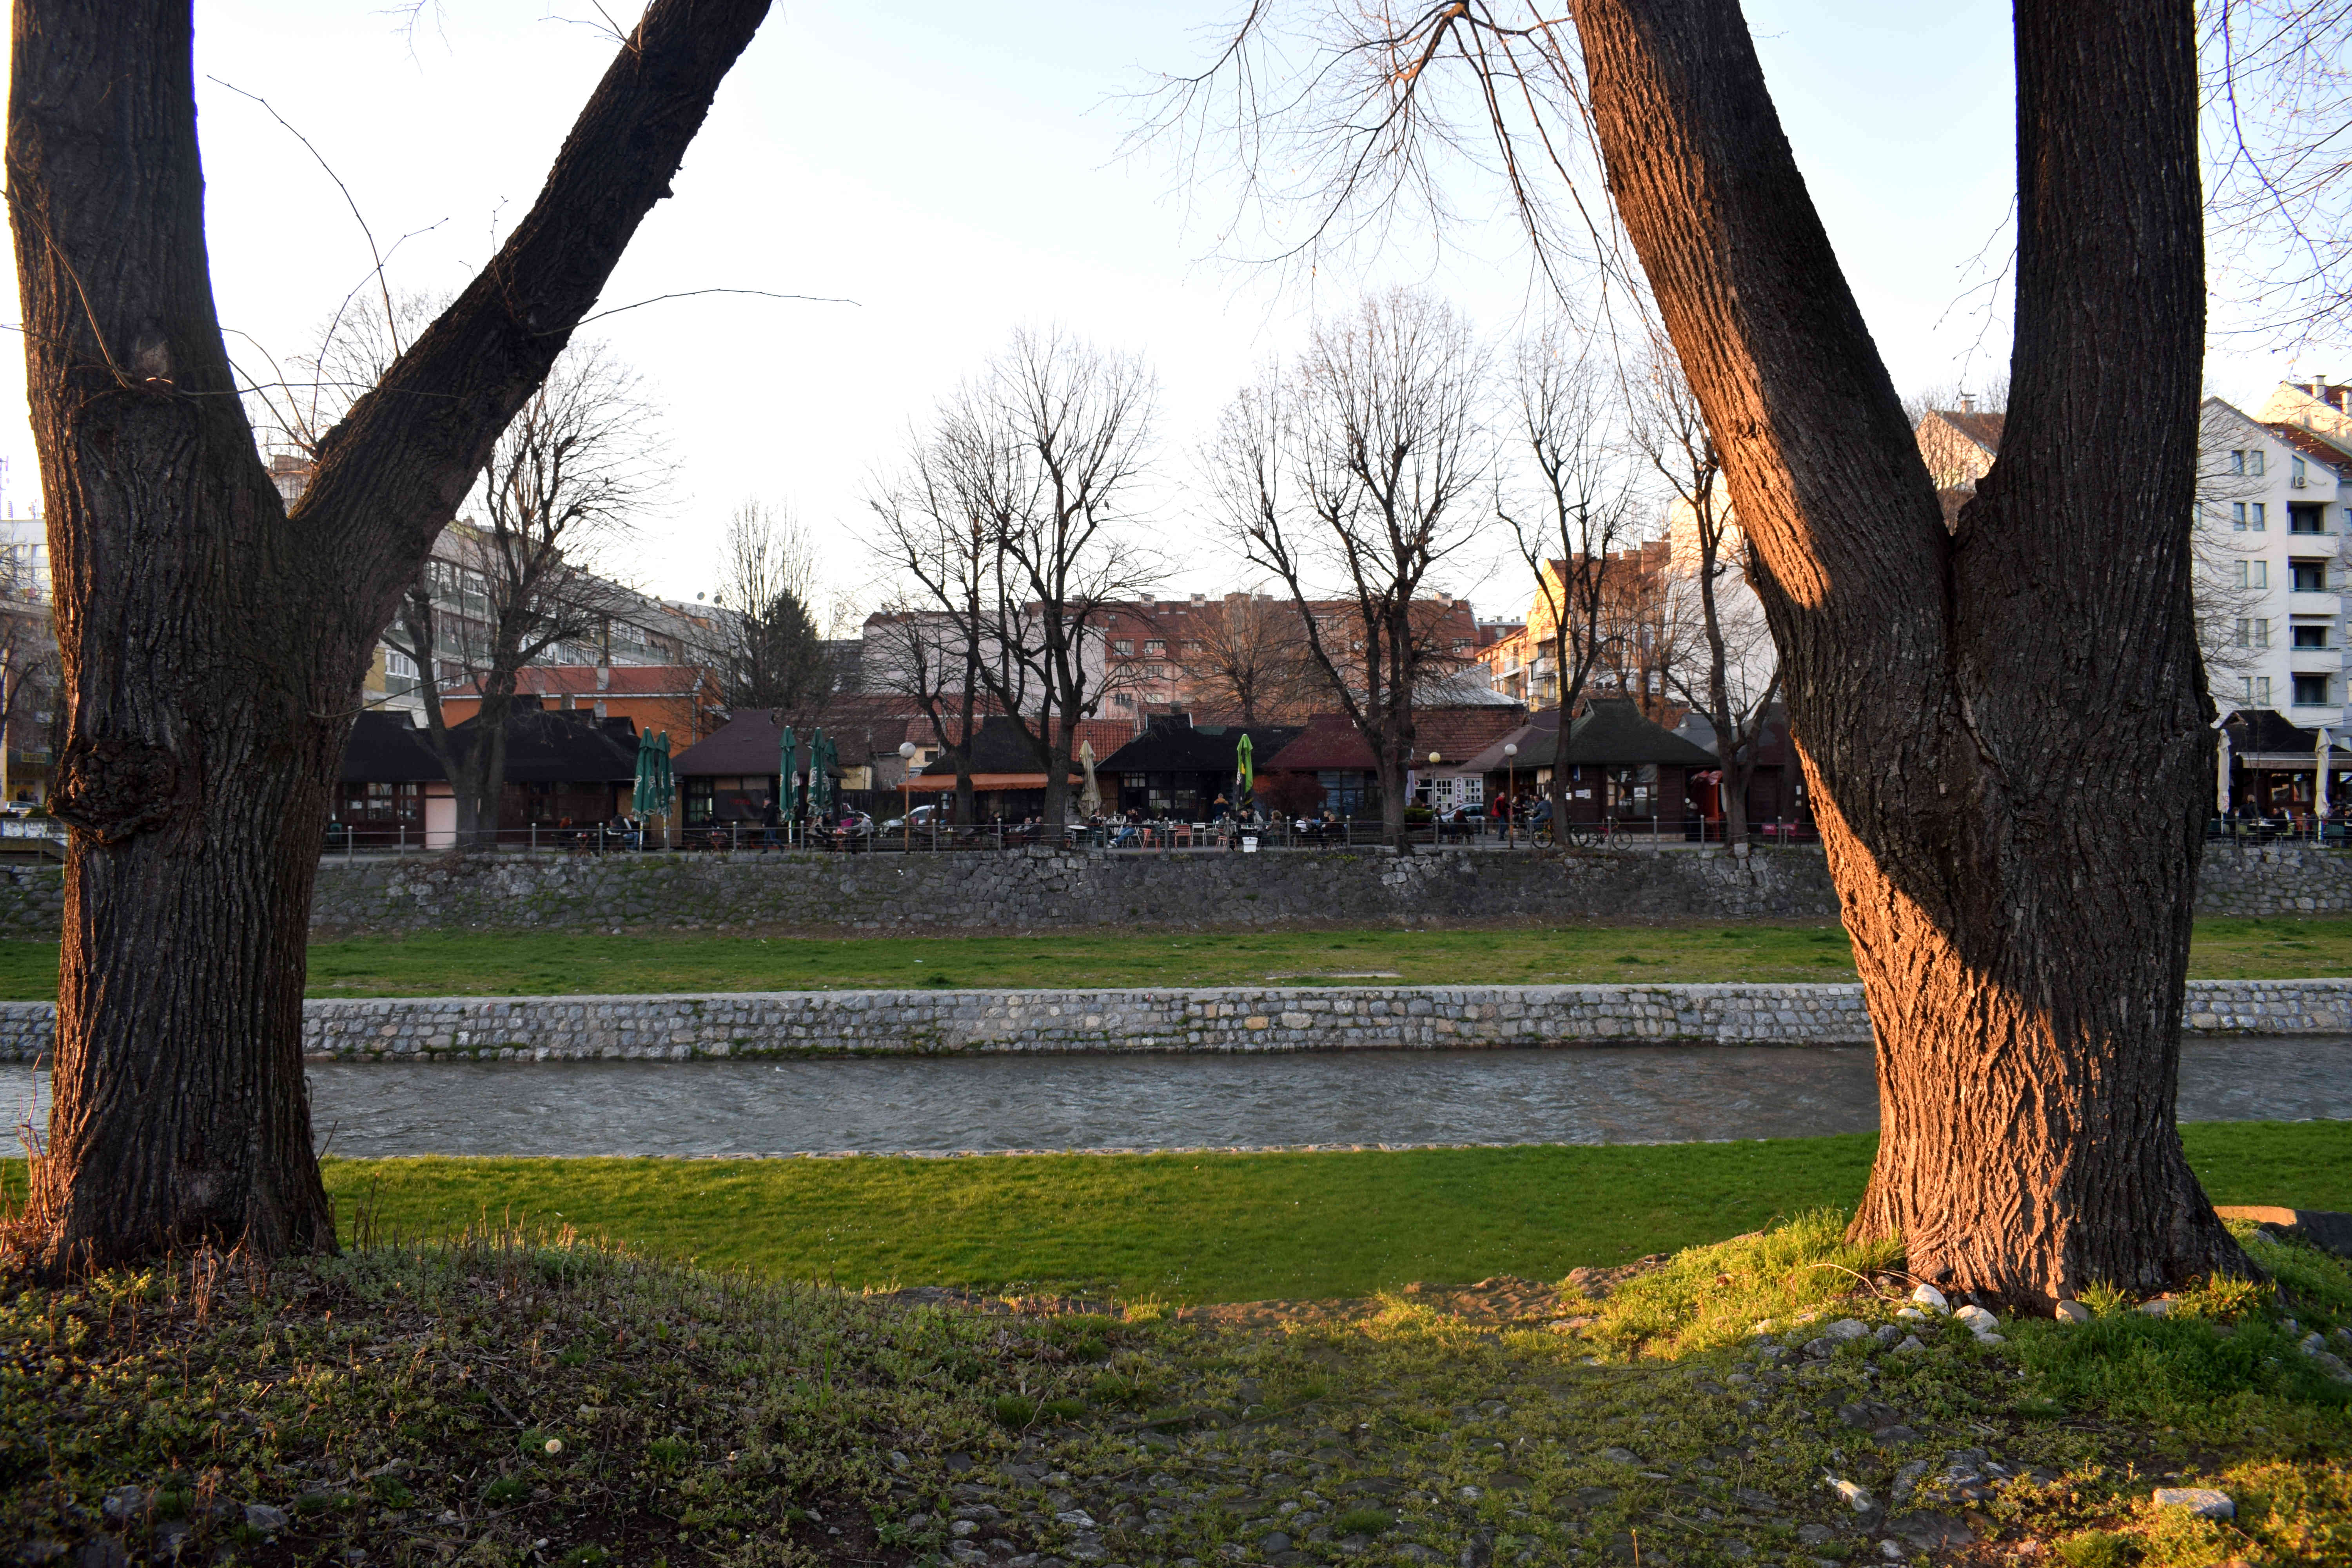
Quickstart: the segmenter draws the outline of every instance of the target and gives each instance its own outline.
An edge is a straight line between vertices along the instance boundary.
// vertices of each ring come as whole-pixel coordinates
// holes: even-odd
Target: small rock
[[[1844,1342],[1864,1337],[1870,1332],[1869,1326],[1857,1320],[1849,1318],[1836,1321],[1827,1325],[1823,1331],[1825,1336],[1836,1342]]]
[[[1948,1300],[1943,1293],[1932,1285],[1921,1283],[1913,1291],[1910,1299],[1917,1306],[1935,1315],[1948,1315],[1950,1310]]]
[[[1931,1315],[1916,1307],[1905,1307],[1897,1310],[1895,1315],[1897,1319],[1911,1321],[1925,1321]]]
[[[2093,1315],[2091,1310],[2077,1300],[2061,1300],[2055,1304],[2054,1316],[2056,1321],[2068,1323],[2080,1323],[2089,1321]]]
[[[1998,1325],[1998,1319],[1992,1313],[1979,1306],[1969,1304],[1958,1309],[1952,1314],[1955,1320],[1979,1333],[1993,1331]]]
[[[284,1510],[271,1505],[257,1502],[247,1504],[243,1510],[246,1523],[250,1527],[268,1534],[274,1534],[287,1529],[290,1521],[289,1514]]]
[[[1884,1347],[1891,1347],[1897,1343],[1903,1336],[1903,1330],[1894,1323],[1883,1324],[1876,1330],[1874,1337],[1878,1344]]]
[[[2208,1488],[2158,1488],[2154,1491],[2152,1500],[2157,1507],[2178,1507],[2186,1509],[2197,1517],[2219,1521],[2234,1519],[2236,1506],[2230,1497],[2218,1489]]]
[[[2317,1365],[2330,1376],[2339,1381],[2352,1382],[2352,1365],[2348,1365],[2344,1359],[2331,1352],[2322,1351],[2315,1353],[2315,1360]]]
[[[1904,1560],[1906,1554],[1905,1550],[1901,1543],[1892,1539],[1885,1539],[1879,1542],[1880,1554],[1886,1560],[1898,1562]]]
[[[1643,1462],[1631,1451],[1616,1446],[1601,1449],[1599,1457],[1612,1463],[1628,1466],[1638,1466]]]
[[[1829,1475],[1825,1479],[1832,1489],[1857,1513],[1868,1513],[1874,1504],[1867,1490],[1853,1481]]]
[[[2158,1297],[2141,1302],[2136,1310],[2143,1314],[2157,1317],[2169,1316],[2176,1303],[2170,1297]]]
[[[1071,1510],[1058,1512],[1055,1516],[1057,1522],[1071,1527],[1088,1530],[1098,1528],[1096,1521],[1085,1510]]]
[[[1975,1538],[1964,1521],[1950,1515],[1933,1511],[1921,1511],[1905,1515],[1889,1521],[1886,1526],[1889,1532],[1915,1549],[1930,1552],[1951,1550],[1972,1544]]]
[[[1915,1353],[1924,1352],[1927,1348],[1916,1334],[1906,1336],[1895,1348],[1895,1353]]]
[[[1807,1356],[1816,1359],[1825,1359],[1833,1353],[1836,1344],[1824,1335],[1804,1342],[1802,1349]]]
[[[1459,1489],[1456,1495],[1462,1502],[1474,1502],[1479,1500],[1484,1494],[1477,1486],[1466,1485]]]
[[[1277,1531],[1262,1537],[1258,1544],[1261,1551],[1270,1556],[1276,1553],[1290,1551],[1292,1543],[1290,1538],[1286,1532]]]
[[[146,1505],[146,1493],[137,1485],[124,1485],[105,1492],[101,1500],[101,1511],[105,1518],[118,1521],[130,1519],[144,1511]]]

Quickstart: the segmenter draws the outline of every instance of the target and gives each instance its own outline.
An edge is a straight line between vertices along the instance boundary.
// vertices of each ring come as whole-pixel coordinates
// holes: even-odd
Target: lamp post
[[[1442,816],[1437,807],[1437,795],[1433,773],[1430,782],[1429,790],[1433,816],[1433,844],[1442,842],[1443,835]],[[1426,761],[1433,770],[1442,762],[1442,752],[1433,750],[1427,755]]]
[[[1515,846],[1516,791],[1516,758],[1518,749],[1515,742],[1507,742],[1503,749],[1507,761],[1507,776],[1506,809],[1507,847]]]
[[[902,761],[902,844],[904,852],[911,852],[911,815],[913,807],[911,789],[907,786],[912,773],[912,761],[918,749],[911,741],[904,741],[898,749]]]

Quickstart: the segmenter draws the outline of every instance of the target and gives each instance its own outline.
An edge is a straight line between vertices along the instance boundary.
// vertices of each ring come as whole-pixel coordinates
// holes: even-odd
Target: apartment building
[[[2254,416],[2216,398],[2203,405],[2198,523],[2200,612],[2209,623],[2206,633],[2210,688],[2219,708],[2273,709],[2302,728],[2340,725],[2346,708],[2344,549],[2352,502],[2352,391],[2320,382],[2282,384]]]
[[[579,635],[549,647],[531,664],[550,672],[547,681],[522,688],[553,699],[548,705],[592,707],[600,718],[606,714],[613,667],[664,667],[696,671],[708,669],[723,640],[722,609],[657,599],[593,574],[580,573],[575,595],[588,611],[577,616]],[[482,535],[461,519],[448,526],[436,542],[424,574],[436,612],[438,679],[447,695],[463,690],[488,635],[492,584]],[[422,717],[419,672],[414,658],[387,641],[379,641],[362,688],[366,707]],[[268,459],[270,479],[289,505],[303,493],[313,469],[309,458],[280,452]],[[704,680],[680,676],[663,684],[676,688],[679,710],[692,715],[702,704]]]

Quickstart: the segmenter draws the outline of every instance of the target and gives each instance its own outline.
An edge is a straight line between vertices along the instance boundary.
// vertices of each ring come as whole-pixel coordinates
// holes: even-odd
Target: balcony
[[[2291,591],[2287,596],[2288,615],[2297,616],[2325,616],[2333,619],[2340,615],[2340,595],[2333,592],[2305,592]]]
[[[2320,673],[2334,674],[2340,672],[2344,667],[2343,649],[2336,647],[2293,647],[2288,650],[2291,669],[2295,673],[2316,674]]]

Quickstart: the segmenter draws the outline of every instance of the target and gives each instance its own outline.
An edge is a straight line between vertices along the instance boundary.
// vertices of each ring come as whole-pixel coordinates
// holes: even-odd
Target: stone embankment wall
[[[1593,917],[1824,918],[1836,910],[1823,860],[1817,851],[1761,851],[1743,858],[1717,852],[1618,850],[1551,855],[1464,850],[1405,857],[1365,849],[1152,855],[1022,852],[837,855],[792,853],[433,860],[322,868],[313,923],[322,930],[371,931],[478,927],[676,926],[892,931],[1364,924],[1566,920]]]
[[[1163,929],[1532,923],[1591,920],[1833,919],[1838,902],[1819,850],[1763,848],[1743,858],[1717,850],[1631,847],[1553,854],[1458,850],[1399,858],[1375,849],[1112,856],[1043,852],[829,856],[795,853],[585,857],[442,857],[321,864],[313,927],[322,934],[478,929],[666,929],[928,932],[1089,928]],[[2352,853],[2293,847],[2242,849],[2210,847],[2198,895],[2200,914],[2296,915],[2352,912]],[[0,869],[0,937],[54,938],[63,907],[61,874],[55,867]]]
[[[1827,1045],[1868,1043],[1870,1031],[1858,986],[1847,984],[1713,984],[1060,991],[835,992],[607,997],[318,999],[306,1004],[306,1050],[315,1058],[359,1060],[686,1058],[799,1055],[1112,1051],[1225,1052],[1574,1046],[1621,1043]],[[2184,1021],[2194,1034],[2352,1034],[2352,980],[2191,983]],[[51,1048],[55,1016],[47,1003],[0,1003],[0,1059],[33,1060]]]

